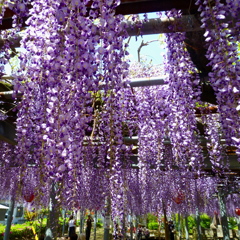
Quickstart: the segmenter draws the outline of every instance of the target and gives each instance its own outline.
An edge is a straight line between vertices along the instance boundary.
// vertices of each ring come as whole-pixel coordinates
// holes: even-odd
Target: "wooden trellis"
[[[142,24],[141,31],[141,35],[168,33],[176,31],[183,32],[187,32],[190,34],[186,40],[186,44],[192,49],[195,47],[190,44],[196,44],[196,42],[191,41],[197,34],[202,35],[203,31],[200,26],[200,22],[198,14],[197,7],[192,0],[167,0],[169,1],[161,0],[122,0],[120,5],[116,9],[116,14],[122,14],[124,15],[171,10],[173,8],[182,10],[185,15],[178,19],[168,19],[164,20],[158,19],[151,19],[147,22]],[[16,144],[15,139],[15,125],[16,115],[11,112],[12,105],[14,101],[11,97],[12,92],[7,90],[3,87],[0,86],[0,100],[7,104],[6,108],[12,116],[8,119],[0,122],[0,139],[11,144]],[[133,87],[157,85],[165,84],[163,79],[138,79],[129,83]],[[216,103],[215,95],[210,85],[202,85],[202,100],[211,103]],[[3,20],[2,25],[0,25],[0,30],[8,29],[12,27],[12,20],[13,12],[7,8]],[[231,153],[231,155],[229,154],[231,170],[239,172],[240,168],[235,155]],[[139,34],[139,28],[135,27],[135,23],[129,21],[127,29],[129,36],[135,36]],[[17,37],[19,38],[9,39],[11,47],[15,48],[19,46],[21,37]],[[5,39],[0,39],[0,47],[3,46]],[[202,82],[207,82],[208,78],[205,76],[202,77]],[[209,170],[209,159],[207,159],[207,165],[206,170]],[[136,145],[137,140],[133,140],[125,139],[125,141],[133,141]],[[173,23],[173,21],[176,28],[169,28]],[[2,78],[3,82],[7,78],[6,76]],[[26,17],[23,21],[27,21]],[[204,55],[204,51],[200,54]],[[233,19],[237,21],[239,19]],[[23,26],[26,26],[24,22]]]

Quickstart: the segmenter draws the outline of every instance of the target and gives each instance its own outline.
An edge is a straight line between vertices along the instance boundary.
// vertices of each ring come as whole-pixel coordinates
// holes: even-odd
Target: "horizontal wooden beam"
[[[177,19],[159,19],[161,18],[150,19],[146,22],[141,23],[141,28],[137,27],[135,26],[137,26],[134,22],[128,21],[127,22],[127,31],[129,36],[147,35],[156,34],[166,33],[170,33],[178,31],[180,32],[195,31],[200,31],[201,29],[199,21],[196,19],[194,15],[187,15]],[[12,38],[6,39],[0,39],[0,47],[2,47],[7,39],[8,43],[9,42],[11,47],[14,48],[19,47],[20,45],[21,36],[19,35]],[[3,19],[3,23],[4,24],[0,25],[0,30],[3,30],[11,28],[11,24],[8,22],[12,19],[10,18],[6,19]],[[172,27],[173,25],[177,26],[173,29]]]
[[[152,86],[161,85],[165,85],[167,84],[166,81],[165,82],[163,78],[138,78],[130,80],[129,86],[130,85],[132,87],[137,87]]]
[[[116,8],[116,14],[124,14],[122,15],[137,14],[141,13],[156,12],[167,11],[172,9],[185,10],[192,13],[196,13],[197,11],[197,7],[192,0],[122,0],[120,5]]]
[[[164,80],[164,78],[159,77],[157,78],[141,78],[131,79],[129,85],[132,87],[143,87],[150,86],[163,85],[167,84]],[[2,140],[6,140],[6,142],[8,142],[12,144],[16,144],[14,138],[15,140],[15,125],[12,124],[12,125],[5,123],[7,124],[2,124],[1,129],[2,127],[2,131],[0,131],[0,139],[2,135]],[[6,92],[0,92],[0,100],[3,101],[9,101],[13,100],[13,91],[8,91]],[[208,96],[210,95],[211,91],[209,90],[205,90],[202,94],[201,98],[204,102],[204,97],[205,95]],[[5,76],[2,78],[9,79],[12,77],[10,76]],[[21,98],[21,94],[19,94],[18,93],[17,98]],[[214,94],[211,94],[212,98],[215,99],[214,96]],[[8,132],[12,133],[9,135],[5,134]],[[209,96],[208,98],[207,100],[209,100]],[[133,138],[132,140],[129,141],[133,141]]]
[[[4,141],[12,145],[16,145],[17,143],[15,140],[16,134],[15,125],[7,122],[8,121],[0,121],[0,140]],[[240,166],[236,155],[228,155],[228,158],[229,168],[231,171],[238,172],[240,171]],[[205,165],[203,169],[201,170],[206,171],[211,171],[212,167],[211,162],[208,156],[205,156],[205,160],[204,161]],[[136,137],[131,138],[125,137],[123,142],[130,144],[137,144],[138,142],[138,138]],[[135,164],[139,163],[138,162],[138,156],[136,155],[132,155],[131,157],[130,155],[130,160]],[[206,139],[202,138],[200,139],[203,145],[206,143]],[[171,143],[167,138],[164,142],[164,144],[171,144]],[[161,167],[164,168],[164,166]]]
[[[124,141],[126,144],[130,144],[137,145],[138,143],[138,137],[136,136],[132,136],[134,137],[129,138],[131,137],[124,137]],[[200,140],[201,145],[205,146],[207,142],[210,142],[203,136],[199,136],[201,137],[198,137],[199,142]],[[167,145],[170,144],[171,144],[171,142],[169,138],[165,138],[163,143]],[[226,142],[225,141],[224,139],[221,139],[221,142],[222,144]]]
[[[224,164],[230,168],[228,169],[232,172],[237,172],[239,175],[240,169],[240,165],[237,158],[237,155],[230,155],[224,160]],[[211,172],[212,172],[212,164],[208,156],[205,156],[204,161],[204,166],[202,170],[202,171]],[[138,161],[138,155],[133,155],[129,157],[132,162],[133,166],[137,167]],[[166,167],[163,162],[162,165],[159,167],[163,170],[167,168]],[[152,167],[155,168],[157,167],[153,165]],[[175,167],[173,166],[172,166],[173,168]],[[176,167],[177,169],[177,166]]]
[[[171,19],[165,18],[158,18],[150,19],[146,22],[142,23],[142,24],[141,28],[137,27],[136,28],[134,23],[129,21],[127,23],[127,31],[129,35],[129,36],[146,35],[159,34],[164,33],[183,32],[187,32],[200,31],[202,30],[200,21],[193,15],[184,15],[180,18],[169,18]]]

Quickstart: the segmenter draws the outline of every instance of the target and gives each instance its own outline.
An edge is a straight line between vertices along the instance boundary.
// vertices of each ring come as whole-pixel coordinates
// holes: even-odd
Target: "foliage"
[[[12,90],[13,86],[12,88],[12,84],[5,81],[0,81],[0,88],[4,90],[8,90],[8,91]]]
[[[238,225],[236,218],[232,217],[229,217],[228,221],[228,225],[229,229],[236,229]]]
[[[47,224],[47,220],[46,218],[41,221],[35,220],[32,224],[34,227],[36,231],[36,232],[38,235],[43,233],[44,231],[45,233],[45,229]]]
[[[147,215],[147,222],[148,220],[147,228],[151,230],[157,230],[159,226],[158,220],[156,215],[154,215],[150,213]]]
[[[35,219],[37,219],[35,218],[39,215],[38,214],[37,212],[24,211],[24,218],[28,220],[26,221],[33,221]]]
[[[196,102],[196,107],[199,108],[204,108],[209,106],[209,104],[205,102]]]
[[[191,233],[193,228],[197,227],[196,226],[196,222],[193,216],[188,216],[187,220],[188,218],[188,224],[189,232]]]
[[[33,239],[34,237],[33,232],[29,224],[15,224],[17,225],[12,225],[11,228],[9,238],[9,240],[13,240],[17,239],[26,240]],[[5,226],[0,226],[0,240],[3,240],[4,236],[5,228]]]
[[[148,225],[148,229],[153,230],[157,230],[159,226],[160,225],[156,222],[149,222]]]
[[[48,214],[48,209],[44,208],[41,209],[37,211],[27,211],[27,209],[24,213],[24,217],[29,221],[25,223],[29,225],[29,226],[33,226],[38,236],[39,237],[43,235],[44,235],[47,223],[47,219],[46,217]],[[59,226],[62,226],[61,221],[61,219],[59,219]]]
[[[103,223],[101,219],[98,219],[96,223],[96,227],[99,228],[103,227]]]
[[[201,220],[200,225],[204,228],[210,228],[211,220],[211,218],[206,214],[202,214],[200,217]]]
[[[63,226],[65,226],[64,228],[65,230],[65,234],[68,230],[68,220],[69,219],[60,217],[58,220],[58,231],[60,234],[63,230]],[[78,226],[80,226],[80,222],[78,219],[76,222],[77,227]]]
[[[147,216],[148,222],[157,222],[157,216],[153,214],[150,213],[149,212]]]

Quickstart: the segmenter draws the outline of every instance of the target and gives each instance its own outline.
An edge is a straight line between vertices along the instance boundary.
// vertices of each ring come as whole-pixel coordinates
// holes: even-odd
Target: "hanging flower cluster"
[[[199,91],[194,92],[193,90],[199,83],[195,68],[188,53],[184,47],[184,41],[185,37],[183,33],[176,32],[171,34],[166,34],[166,38],[168,50],[168,62],[166,66],[166,71],[169,77],[169,95],[168,100],[171,111],[168,115],[168,128],[169,130],[167,135],[170,139],[173,146],[174,161],[176,166],[185,169],[187,168],[196,170],[200,170],[202,166],[202,156],[200,144],[197,138],[197,124],[195,114],[195,110],[196,102],[199,101],[200,95]],[[166,14],[169,17],[179,18],[182,14],[178,11],[172,11]],[[175,26],[175,27],[177,31],[177,26]]]
[[[23,21],[24,17],[28,16],[28,9],[24,6],[29,3],[29,0],[22,0],[16,1],[2,0],[0,6],[0,23],[2,26],[5,14],[12,15],[12,20],[13,20],[11,29],[1,30],[0,31],[0,77],[5,75],[14,74],[14,71],[17,65],[14,61],[12,65],[11,59],[17,55],[17,50],[15,44],[16,43],[20,33],[22,31]],[[6,120],[8,117],[6,113],[1,112],[0,115],[1,120]],[[5,29],[4,27],[3,25],[3,29]],[[9,84],[9,82],[6,83]]]
[[[1,152],[0,164],[1,172],[0,177],[1,185],[0,192],[3,200],[5,199],[9,199],[9,198],[12,194],[16,194],[16,184],[19,183],[19,174],[20,174],[19,170],[18,165],[14,160],[14,147],[9,144],[2,141],[0,143],[0,154]]]
[[[78,206],[85,208],[90,206],[101,208],[104,204],[104,198],[110,195],[112,196],[112,208],[115,216],[123,214],[122,198],[123,194],[122,187],[123,182],[121,174],[122,162],[122,155],[129,149],[123,144],[122,127],[125,116],[124,104],[119,105],[125,94],[118,91],[123,87],[123,78],[126,74],[128,64],[122,61],[125,55],[122,45],[125,37],[122,16],[114,16],[114,9],[120,3],[117,1],[50,1],[32,1],[32,6],[27,23],[29,25],[20,45],[26,50],[21,55],[21,69],[15,81],[15,91],[23,94],[22,100],[19,106],[17,124],[18,145],[15,152],[23,173],[21,176],[24,181],[29,164],[34,164],[39,170],[38,184],[44,186],[48,189],[52,182],[57,182],[62,191],[59,200],[65,198],[65,203],[73,204],[79,196]],[[97,173],[100,184],[106,183],[106,190],[99,188],[101,198],[95,196],[96,186],[95,182]],[[95,156],[93,161],[88,160]]]
[[[203,156],[198,135],[195,107],[201,93],[194,90],[199,83],[198,75],[185,48],[184,41],[184,34],[178,32],[166,35],[168,53],[164,69],[154,69],[148,64],[136,64],[129,69],[134,73],[128,76],[128,80],[134,77],[152,77],[167,72],[167,85],[132,89],[125,82],[129,66],[124,60],[123,40],[126,38],[125,27],[122,16],[115,16],[115,8],[121,2],[117,0],[100,1],[96,0],[33,0],[30,11],[25,13],[27,1],[19,1],[11,6],[18,15],[14,24],[22,24],[21,17],[29,13],[28,27],[21,42],[21,47],[25,49],[20,56],[21,67],[14,81],[15,92],[23,95],[18,107],[17,130],[17,146],[13,149],[4,145],[1,150],[7,157],[0,160],[6,174],[2,177],[1,190],[9,187],[6,175],[13,176],[12,163],[16,164],[18,174],[14,178],[19,185],[18,190],[12,184],[10,187],[20,200],[48,206],[54,188],[58,204],[66,208],[101,210],[107,216],[111,204],[111,214],[114,221],[124,223],[125,214],[138,215],[155,212],[159,215],[179,212],[183,214],[196,212],[196,205],[200,212],[211,212],[216,206],[212,199],[217,189],[218,178],[214,178],[203,175]],[[239,90],[237,83],[239,66],[236,62],[235,45],[230,40],[232,35],[220,25],[220,35],[206,26],[206,40],[209,44],[208,56],[213,69],[210,78],[216,92],[220,110],[220,119],[227,143],[238,146],[238,104],[237,94]],[[209,149],[213,170],[218,173],[224,169],[217,122],[212,115],[205,118],[207,138],[211,143]],[[209,8],[205,2],[198,1],[203,18],[208,20],[208,11],[213,11],[214,19],[220,18],[226,10],[217,0],[214,8]],[[182,16],[180,12],[174,10],[166,14],[169,18]],[[139,143],[134,146],[130,143],[133,136],[137,137]],[[134,163],[133,151],[138,157],[138,161]],[[231,57],[227,58],[224,52],[227,49]],[[232,116],[228,117],[227,112],[230,108]],[[213,54],[219,49],[222,55]],[[14,151],[14,161],[9,161]],[[233,126],[226,123],[236,121]],[[217,39],[220,45],[214,46]],[[178,26],[171,26],[177,30]]]
[[[227,21],[222,22],[218,20],[226,19],[227,17],[232,15],[234,17],[238,10],[237,6],[235,1],[229,2],[225,5],[219,0],[215,1],[213,6],[209,6],[209,1],[205,0],[200,0],[195,2],[199,7],[201,14],[202,27],[206,30],[204,34],[208,50],[206,55],[209,61],[209,64],[212,68],[212,72],[209,73],[209,79],[216,95],[217,99],[221,125],[223,132],[223,136],[226,140],[227,145],[234,146],[238,149],[236,153],[239,153],[240,135],[239,130],[239,94],[240,88],[239,73],[240,69],[239,65],[240,63],[237,54],[236,32],[230,28],[230,23]]]
[[[208,149],[210,160],[212,164],[212,168],[213,172],[217,174],[221,174],[228,170],[227,157],[225,150],[225,143],[222,142],[222,134],[219,121],[219,114],[207,114],[202,116],[203,123],[206,127],[205,132],[206,130],[206,138],[208,142],[206,144]]]

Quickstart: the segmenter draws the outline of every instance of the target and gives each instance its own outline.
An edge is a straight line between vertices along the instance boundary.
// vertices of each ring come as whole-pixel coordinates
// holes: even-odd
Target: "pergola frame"
[[[164,21],[157,19],[149,20],[149,22],[143,24],[141,30],[141,34],[145,35],[149,34],[153,34],[166,33],[172,32],[169,27],[173,21],[177,22],[178,27],[177,31],[188,32],[201,31],[200,24],[196,17],[191,14],[197,14],[197,8],[192,0],[126,0],[122,0],[120,5],[116,8],[116,14],[121,14],[125,15],[142,13],[149,12],[165,11],[170,10],[173,8],[182,10],[188,14],[177,20],[168,20]],[[0,139],[14,145],[16,144],[15,137],[15,127],[14,123],[7,121],[0,121]],[[130,87],[142,87],[165,84],[163,79],[138,79],[130,83]],[[240,168],[238,161],[237,163],[236,155],[229,156],[230,164],[230,168],[232,172],[228,173],[230,175],[237,176],[238,179]],[[0,30],[8,29],[12,27],[12,15],[11,11],[7,10],[3,20],[3,24],[0,26]],[[131,26],[132,22],[128,22],[128,30],[129,36],[139,35],[139,29]],[[11,96],[12,92],[2,92],[0,95],[2,100],[11,100]],[[207,172],[211,172],[211,168],[209,158],[205,158],[206,163],[206,167],[204,170]],[[20,38],[12,40],[12,46],[15,47],[19,45]],[[138,143],[138,139],[129,139],[125,138],[125,142],[128,142],[136,144]],[[221,203],[224,198],[220,196],[220,203],[222,207],[221,211],[224,210],[224,203]],[[3,44],[4,40],[0,40],[0,48],[2,44]],[[171,144],[166,138],[165,144]],[[202,139],[202,144],[205,144],[206,139]],[[132,156],[132,160],[138,157],[136,156]],[[224,224],[227,225],[227,220],[226,218]],[[223,231],[226,233],[226,230]]]
[[[196,17],[197,13],[197,6],[194,5],[194,1],[190,0],[167,0],[169,1],[161,0],[122,0],[120,5],[116,9],[116,14],[124,14],[122,15],[136,14],[150,12],[166,11],[173,8],[182,10],[189,15],[184,15],[178,19],[167,19],[163,20],[159,19],[151,19],[147,22],[142,23],[141,31],[141,35],[157,34],[164,33],[169,33],[177,31],[182,32],[191,32],[202,31],[200,22]],[[16,144],[15,137],[16,132],[15,129],[15,123],[7,120],[0,122],[0,139],[14,145]],[[133,87],[144,87],[148,86],[161,85],[165,84],[164,79],[157,78],[153,79],[136,79],[131,81],[130,86]],[[2,25],[0,25],[0,30],[12,28],[12,20],[13,12],[7,8],[3,20]],[[134,23],[128,20],[127,24],[128,26],[127,31],[130,36],[135,36],[140,34],[139,28],[134,27]],[[0,98],[4,101],[12,101],[12,91],[7,92],[0,92]],[[14,48],[19,46],[21,37],[17,37],[19,38],[9,39],[10,45]],[[203,100],[205,99],[205,95],[208,96],[212,93],[211,89],[206,88],[203,92]],[[173,22],[177,26],[177,29],[168,28]],[[238,171],[240,170],[236,163],[234,163],[234,169]],[[4,43],[5,39],[0,39],[0,48]],[[25,22],[28,18],[24,18],[23,26],[26,26]],[[234,162],[236,161],[236,156],[234,156]],[[205,76],[205,81],[209,81],[208,80]],[[137,144],[136,140],[133,141]]]

